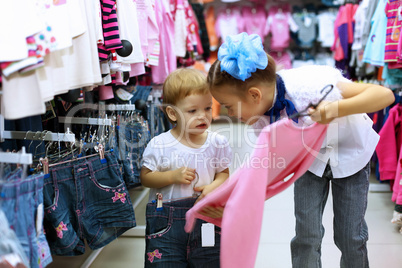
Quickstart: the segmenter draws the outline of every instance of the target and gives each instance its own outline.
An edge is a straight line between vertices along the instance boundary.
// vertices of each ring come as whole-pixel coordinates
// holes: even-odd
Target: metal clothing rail
[[[111,119],[103,118],[91,118],[71,117],[58,117],[58,119],[60,123],[68,124],[72,124],[91,125],[110,126],[111,126],[112,122],[112,120]]]
[[[112,111],[134,111],[135,109],[135,105],[133,104],[107,104],[109,105],[105,105],[105,110]]]
[[[6,139],[32,140],[49,141],[75,142],[75,134],[69,132],[68,127],[66,133],[53,133],[49,131],[45,131],[41,132],[39,131],[35,132],[31,131],[12,131],[4,130],[4,117],[0,114],[0,142],[2,142]]]
[[[0,152],[0,162],[3,163],[9,163],[20,164],[29,165],[33,163],[32,153],[26,153],[26,150],[24,146],[21,149],[21,151],[16,153],[6,152]]]

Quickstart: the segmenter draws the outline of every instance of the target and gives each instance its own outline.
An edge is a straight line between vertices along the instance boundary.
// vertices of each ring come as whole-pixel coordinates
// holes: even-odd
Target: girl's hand
[[[201,214],[208,217],[215,218],[222,218],[223,216],[224,207],[218,206],[220,207],[215,207],[207,206],[209,207],[204,207],[202,211],[200,211],[200,215]]]
[[[173,184],[191,184],[191,183],[195,178],[196,177],[195,173],[195,169],[184,167],[171,171],[173,172],[172,176]]]
[[[328,124],[337,117],[338,109],[338,104],[339,103],[335,102],[322,101],[315,109],[313,108],[309,108],[307,112],[310,116],[312,120],[321,124]]]

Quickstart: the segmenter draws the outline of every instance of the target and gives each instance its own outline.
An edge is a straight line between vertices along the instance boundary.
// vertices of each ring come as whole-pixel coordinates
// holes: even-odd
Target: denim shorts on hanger
[[[43,175],[33,175],[21,180],[22,170],[17,170],[12,176],[7,183],[0,185],[0,189],[2,198],[1,207],[7,218],[11,229],[14,230],[21,244],[30,263],[30,267],[46,267],[52,260],[48,243],[44,234],[41,222],[43,219]],[[39,228],[37,231],[37,220]]]
[[[129,229],[136,226],[135,216],[132,203],[126,186],[123,180],[118,161],[113,152],[105,152],[106,163],[103,163],[98,155],[54,166],[49,169],[50,176],[45,178],[44,187],[45,220],[44,225],[52,254],[68,256],[81,255],[85,250],[85,239],[91,249],[95,250],[108,244]]]
[[[3,212],[0,208],[0,267],[2,267],[2,256],[6,261],[8,256],[16,256],[17,260],[19,258],[20,263],[24,264],[27,267],[29,267],[29,262],[23,249],[14,231],[9,228],[9,224],[5,214]]]
[[[130,189],[135,187],[141,185],[140,180],[140,173],[142,165],[142,156],[146,146],[150,139],[148,131],[140,122],[133,121],[133,122],[124,123],[120,126],[118,134],[119,140],[119,156],[122,161],[124,169],[129,169],[124,173],[128,174],[131,170],[131,177],[125,177],[125,181],[128,188]]]

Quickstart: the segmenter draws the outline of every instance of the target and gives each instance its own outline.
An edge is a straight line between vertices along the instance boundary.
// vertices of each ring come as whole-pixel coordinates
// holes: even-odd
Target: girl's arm
[[[195,169],[188,168],[184,167],[177,169],[169,171],[159,172],[161,171],[152,171],[146,167],[142,167],[140,175],[141,183],[143,186],[151,188],[161,188],[173,184],[191,184],[192,180],[194,180],[195,176]]]
[[[323,102],[315,109],[309,109],[309,113],[314,121],[325,124],[330,122],[337,117],[341,117],[353,114],[364,113],[370,113],[378,111],[392,104],[395,100],[393,92],[389,89],[379,85],[360,83],[338,82],[336,86],[338,87],[343,97],[343,99],[333,102]]]

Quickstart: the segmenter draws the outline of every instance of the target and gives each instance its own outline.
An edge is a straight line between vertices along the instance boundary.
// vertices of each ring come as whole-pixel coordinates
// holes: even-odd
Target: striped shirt
[[[399,40],[400,30],[402,24],[401,15],[400,13],[401,9],[401,0],[388,0],[385,8],[385,12],[387,17],[386,40],[385,49],[384,62],[395,62],[398,60],[397,55],[397,48]]]
[[[115,50],[123,47],[120,38],[116,10],[116,3],[115,5],[116,0],[101,0],[102,20],[103,28],[104,44],[98,45],[98,51],[100,60],[107,60],[111,50]]]

